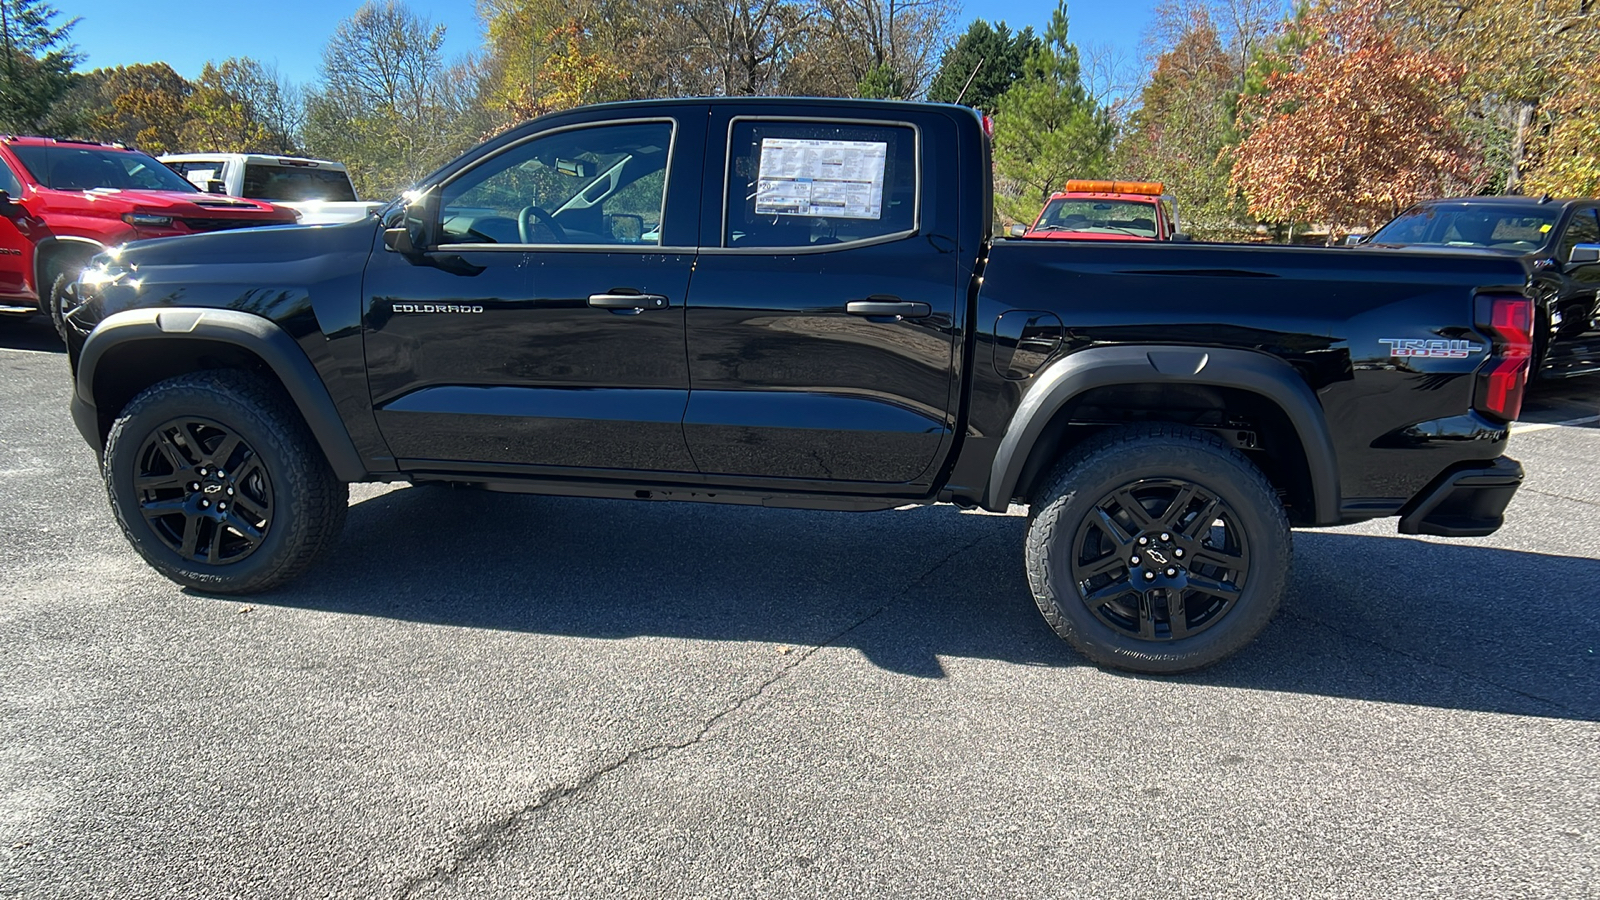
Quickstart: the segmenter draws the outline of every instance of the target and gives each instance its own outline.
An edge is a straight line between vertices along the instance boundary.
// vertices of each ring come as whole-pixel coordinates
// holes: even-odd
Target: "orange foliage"
[[[1304,221],[1329,225],[1331,238],[1354,226],[1379,224],[1419,199],[1467,191],[1483,178],[1482,156],[1457,126],[1452,105],[1464,71],[1461,65],[1438,54],[1399,46],[1383,18],[1382,0],[1353,0],[1314,8],[1302,24],[1316,38],[1283,70],[1267,77],[1266,91],[1241,97],[1241,119],[1258,123],[1236,150],[1231,181],[1246,194],[1252,214],[1278,222]]]

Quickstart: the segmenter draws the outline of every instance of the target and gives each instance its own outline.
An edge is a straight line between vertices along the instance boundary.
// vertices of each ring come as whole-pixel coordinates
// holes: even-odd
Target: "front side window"
[[[343,171],[305,166],[290,166],[250,163],[244,167],[242,195],[248,198],[287,202],[314,201],[356,201],[356,195],[348,175]]]
[[[1557,257],[1564,262],[1570,260],[1573,248],[1578,244],[1600,244],[1600,222],[1596,218],[1596,210],[1590,208],[1576,211],[1564,234],[1558,249]]]
[[[660,245],[667,172],[674,126],[668,122],[645,122],[580,128],[537,137],[493,157],[446,184],[441,194],[440,243],[488,244]]]
[[[40,183],[52,189],[85,191],[98,189],[175,191],[189,193],[196,192],[198,188],[152,157],[135,151],[115,150],[87,147],[33,145],[12,147],[13,151]]]
[[[167,167],[183,177],[202,191],[206,189],[210,181],[224,179],[225,161],[217,160],[210,160],[198,161],[192,160],[166,163]]]
[[[0,190],[5,190],[13,200],[17,198],[22,194],[22,185],[6,161],[0,158]]]
[[[817,121],[762,121],[736,120],[731,124],[723,246],[732,248],[771,247],[807,248],[912,234],[917,226],[917,134],[907,125],[846,124]]]

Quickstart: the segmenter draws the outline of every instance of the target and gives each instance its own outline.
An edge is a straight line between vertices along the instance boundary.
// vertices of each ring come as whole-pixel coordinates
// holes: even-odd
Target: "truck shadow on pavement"
[[[287,588],[253,602],[445,625],[603,639],[651,636],[716,641],[758,641],[799,648],[821,645],[851,647],[885,670],[915,677],[943,678],[941,657],[990,659],[1027,666],[1072,667],[1085,664],[1038,616],[1020,568],[1024,519],[963,514],[947,506],[872,514],[820,513],[674,503],[633,503],[494,494],[429,486],[393,491],[352,505],[343,545],[324,563]],[[1200,684],[1555,718],[1600,721],[1600,608],[1593,602],[1600,566],[1595,559],[1547,556],[1486,547],[1344,533],[1298,532],[1291,589],[1278,618],[1254,644],[1219,666],[1179,680]]]
[[[0,316],[0,348],[65,354],[66,347],[47,317],[41,314],[24,317]]]

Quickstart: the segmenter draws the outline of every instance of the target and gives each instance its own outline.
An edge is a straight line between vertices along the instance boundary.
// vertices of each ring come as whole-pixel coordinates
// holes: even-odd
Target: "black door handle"
[[[601,309],[638,311],[669,308],[668,298],[664,295],[613,291],[593,294],[588,297],[588,306]]]
[[[884,298],[875,298],[861,301],[849,301],[846,310],[848,314],[870,317],[922,318],[931,315],[931,306],[923,302],[903,301]]]

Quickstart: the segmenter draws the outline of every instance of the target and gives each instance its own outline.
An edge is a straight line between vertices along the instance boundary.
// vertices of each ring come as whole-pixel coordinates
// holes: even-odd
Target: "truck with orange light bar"
[[[68,342],[75,423],[95,453],[116,519],[133,548],[167,578],[214,594],[267,591],[303,573],[339,541],[350,482],[443,483],[486,490],[629,500],[668,500],[885,514],[881,552],[895,554],[893,509],[936,502],[1000,512],[1026,504],[1029,519],[1017,562],[1048,625],[1095,664],[1162,675],[1205,667],[1245,647],[1272,618],[1287,588],[1295,527],[1324,527],[1394,516],[1400,533],[1471,537],[1496,531],[1524,473],[1504,452],[1528,374],[1533,306],[1520,260],[1484,253],[1174,243],[1177,223],[1158,219],[1153,240],[994,239],[989,141],[972,109],[930,103],[733,97],[612,104],[561,111],[498,136],[424,179],[372,219],[317,228],[264,229],[133,244],[102,256],[75,284]],[[643,520],[614,540],[618,566],[638,542],[685,538],[648,533]],[[1159,201],[1160,190],[1091,191]]]
[[[1175,198],[1166,192],[1162,183],[1094,180],[1069,180],[1062,191],[1052,194],[1032,226],[1014,225],[1009,233],[1013,237],[1026,237],[1113,241],[1185,241],[1190,238],[1180,230]]]

